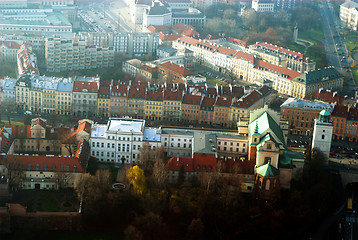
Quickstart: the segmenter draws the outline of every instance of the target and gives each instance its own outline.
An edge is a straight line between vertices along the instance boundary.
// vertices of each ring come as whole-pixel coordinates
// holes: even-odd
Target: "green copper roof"
[[[291,158],[287,152],[285,149],[284,154],[280,154],[279,157],[279,168],[292,168],[292,162]]]
[[[264,113],[257,118],[257,119],[250,123],[250,133],[251,137],[253,135],[256,128],[256,123],[259,127],[258,132],[261,135],[267,132],[271,133],[272,137],[279,143],[284,145],[285,143],[284,137],[282,131],[279,126],[271,116],[266,112],[264,112]]]
[[[321,111],[320,114],[320,115],[325,116],[331,116],[330,112],[325,109]]]
[[[255,131],[254,132],[253,136],[260,136],[258,124],[258,121],[256,121]]]
[[[276,140],[272,137],[270,133],[267,133],[261,140],[258,144],[259,145],[263,145],[265,142],[266,141],[270,140],[274,142],[276,144],[278,144]]]
[[[256,173],[264,177],[272,177],[279,176],[280,174],[279,170],[271,165],[269,160],[269,162],[267,164],[260,166],[256,168]]]
[[[324,81],[336,79],[343,78],[343,75],[334,68],[324,68],[326,69],[322,69],[308,72],[309,73],[305,73],[295,78],[294,80],[300,82],[305,83],[306,85],[318,83]]]

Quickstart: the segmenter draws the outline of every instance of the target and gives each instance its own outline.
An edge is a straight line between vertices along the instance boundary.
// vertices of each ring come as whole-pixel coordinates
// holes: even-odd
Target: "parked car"
[[[30,111],[25,111],[24,114],[27,115],[32,115],[32,112]]]

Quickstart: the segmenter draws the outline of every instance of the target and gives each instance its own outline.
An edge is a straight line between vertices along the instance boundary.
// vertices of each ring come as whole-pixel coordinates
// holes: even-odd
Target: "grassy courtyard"
[[[63,189],[58,191],[50,190],[25,190],[19,191],[14,193],[13,199],[17,202],[23,202],[27,204],[27,211],[30,212],[42,211],[47,212],[74,212],[78,211],[79,207],[78,199],[77,199],[75,191],[72,189]]]

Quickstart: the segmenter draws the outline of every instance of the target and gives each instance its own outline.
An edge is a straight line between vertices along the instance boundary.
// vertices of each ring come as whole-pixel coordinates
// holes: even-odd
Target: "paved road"
[[[323,42],[326,50],[327,60],[331,66],[333,66],[343,71],[347,71],[348,64],[347,59],[348,55],[344,43],[339,34],[340,30],[337,18],[332,9],[328,4],[327,0],[322,0],[320,7],[320,13],[322,18],[321,20],[324,32],[325,38]],[[347,72],[348,77],[345,79],[343,92],[347,95],[352,95],[353,93],[352,91],[356,86],[351,72]]]

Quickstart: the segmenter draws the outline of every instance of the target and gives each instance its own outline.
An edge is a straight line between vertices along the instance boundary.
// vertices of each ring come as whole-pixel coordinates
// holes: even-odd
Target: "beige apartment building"
[[[355,31],[358,31],[358,3],[351,1],[347,1],[341,5],[340,8],[340,18],[347,26],[349,28]]]
[[[53,38],[47,38],[45,44],[45,55],[47,71],[52,72],[59,72],[73,70],[90,69],[110,67],[114,67],[114,52],[113,48],[109,47],[97,47],[92,45],[88,45],[85,40],[80,40],[76,39],[72,40],[67,39],[63,39],[59,37]]]

